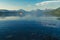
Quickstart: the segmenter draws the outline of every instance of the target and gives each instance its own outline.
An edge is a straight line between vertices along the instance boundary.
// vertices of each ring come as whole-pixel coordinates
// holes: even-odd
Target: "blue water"
[[[21,20],[23,21],[15,20],[9,20],[11,21],[7,20],[9,21],[0,21],[0,40],[60,40],[60,28],[48,27],[44,26],[39,22],[35,21],[31,21]]]

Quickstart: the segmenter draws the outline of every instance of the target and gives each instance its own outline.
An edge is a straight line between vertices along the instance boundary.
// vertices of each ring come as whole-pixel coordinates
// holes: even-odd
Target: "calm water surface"
[[[56,20],[56,18],[53,19],[53,18],[50,18],[49,19],[47,18],[47,19],[46,18],[45,19],[44,18],[40,18],[40,19],[32,19],[32,20],[27,20],[22,18],[23,20],[18,19],[18,18],[16,19],[16,18],[14,20],[10,20],[14,18],[5,18],[5,19],[0,19],[0,40],[60,40],[60,25],[59,24],[60,24],[60,20]],[[17,20],[18,19],[18,20]]]

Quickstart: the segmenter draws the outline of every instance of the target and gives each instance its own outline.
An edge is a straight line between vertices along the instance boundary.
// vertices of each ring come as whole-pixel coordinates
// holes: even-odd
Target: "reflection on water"
[[[0,40],[60,40],[60,32],[59,23],[60,23],[58,19],[57,21],[55,17],[53,20],[53,17],[48,19],[49,18],[44,18],[46,19],[39,17],[40,18],[35,17],[31,18],[33,17],[21,17],[23,18],[19,17],[7,17],[9,18],[1,19],[0,22]],[[13,18],[14,18],[14,19],[13,20]],[[49,26],[46,26],[47,25]]]

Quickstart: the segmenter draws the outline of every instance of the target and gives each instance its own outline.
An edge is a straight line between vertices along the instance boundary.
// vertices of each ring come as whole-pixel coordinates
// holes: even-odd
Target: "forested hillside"
[[[58,9],[55,9],[49,12],[45,12],[54,16],[60,17],[60,8],[56,8]]]

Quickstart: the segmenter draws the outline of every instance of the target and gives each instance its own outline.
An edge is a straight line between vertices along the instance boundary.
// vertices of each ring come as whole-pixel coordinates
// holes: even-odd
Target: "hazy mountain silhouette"
[[[20,9],[20,10],[2,10],[2,9],[0,10],[0,16],[21,16],[20,13],[22,13],[22,17],[26,15],[32,15],[32,16],[42,16],[42,15],[45,15],[45,13],[44,12],[48,11],[48,10],[40,10],[40,9],[37,9],[37,10],[26,11],[26,10]],[[49,11],[50,11],[50,10]]]

